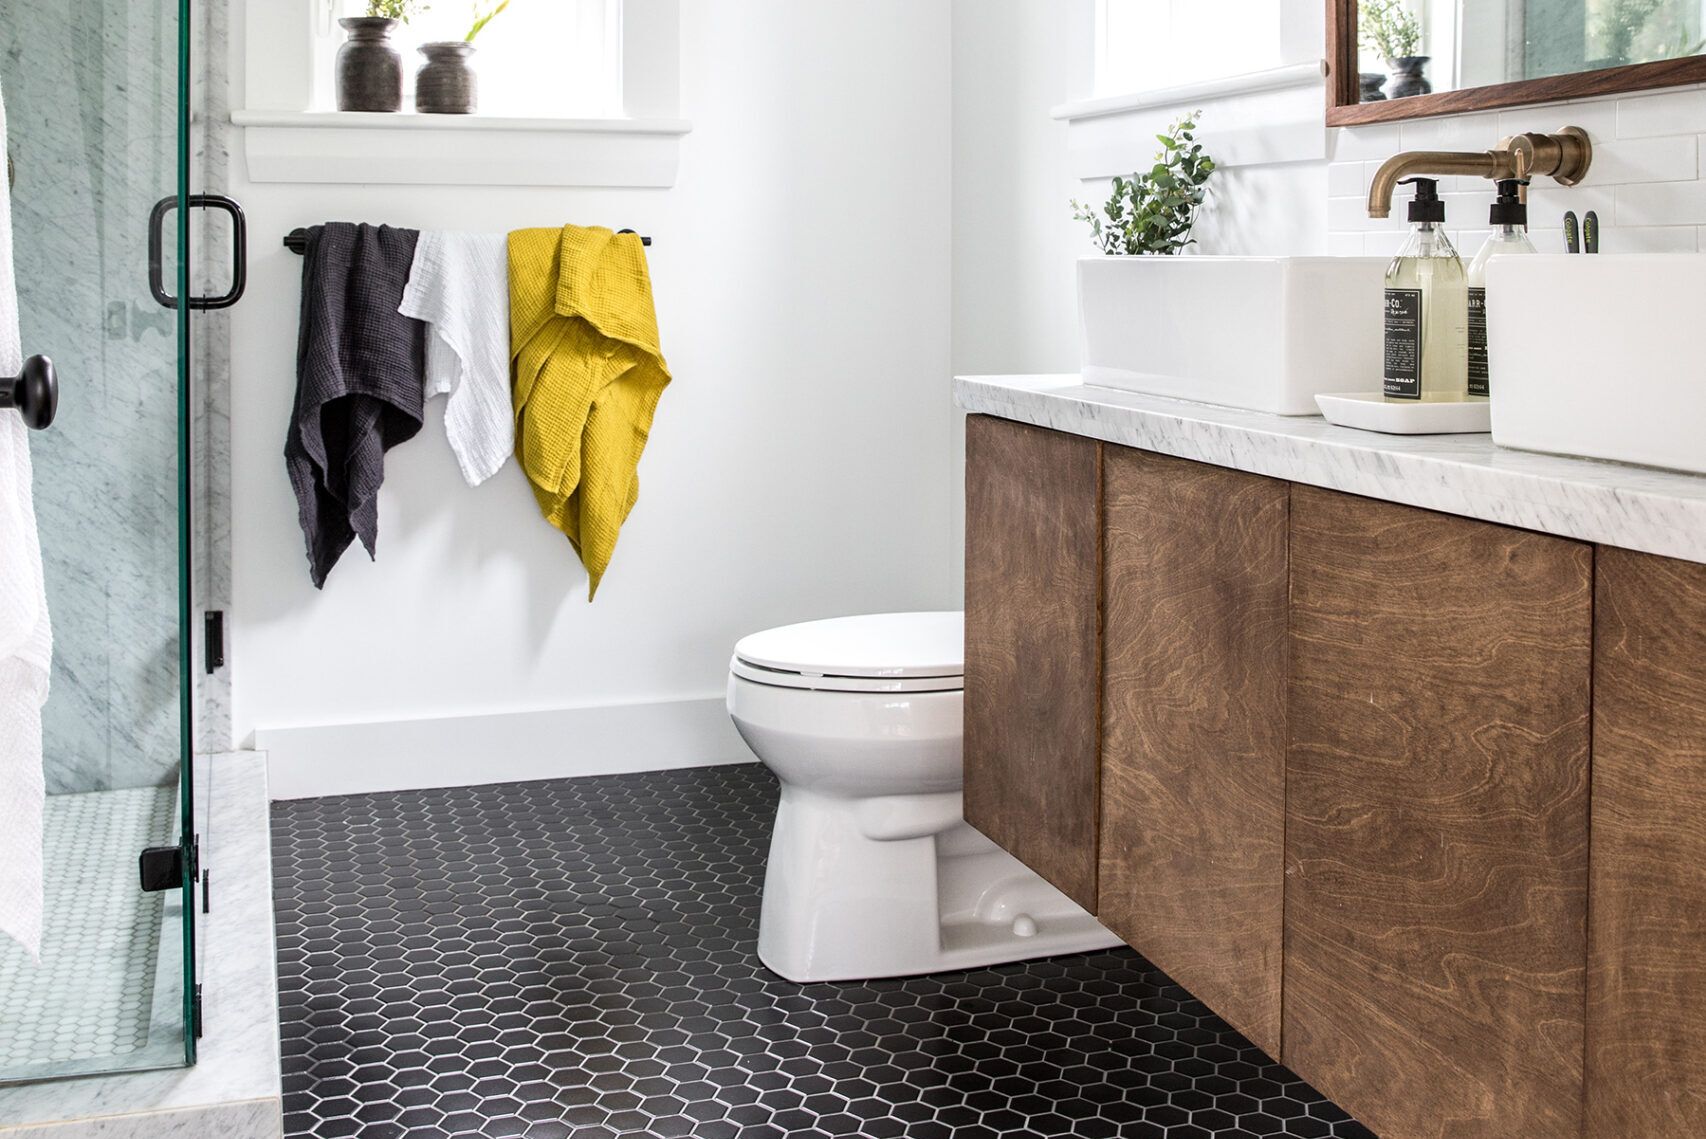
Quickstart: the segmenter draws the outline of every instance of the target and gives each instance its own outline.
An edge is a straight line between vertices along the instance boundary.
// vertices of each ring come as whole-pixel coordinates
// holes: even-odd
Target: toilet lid
[[[749,635],[738,642],[731,666],[737,675],[763,683],[857,691],[923,691],[961,688],[963,673],[963,614],[957,611],[860,615],[793,624]]]

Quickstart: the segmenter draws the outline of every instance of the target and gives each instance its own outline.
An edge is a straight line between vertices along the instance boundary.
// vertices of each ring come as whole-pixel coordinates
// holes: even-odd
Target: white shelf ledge
[[[1311,61],[1255,72],[1213,79],[1170,87],[1071,102],[1056,106],[1050,113],[1054,119],[1070,122],[1152,108],[1172,107],[1235,96],[1300,87],[1321,86],[1326,72],[1325,61]]]
[[[233,110],[231,123],[243,129],[242,145],[251,181],[277,183],[504,185],[661,188],[675,184],[680,138],[692,129],[688,121],[669,118],[554,118],[254,110]]]

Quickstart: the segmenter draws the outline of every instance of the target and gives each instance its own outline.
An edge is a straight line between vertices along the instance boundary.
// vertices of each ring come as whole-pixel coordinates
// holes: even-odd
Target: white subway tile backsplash
[[[1625,185],[1616,188],[1616,226],[1689,226],[1706,223],[1706,182],[1669,182]]]
[[[1364,242],[1364,234],[1360,232],[1337,232],[1328,234],[1328,252],[1330,256],[1359,256],[1363,254]]]
[[[1364,254],[1370,256],[1381,256],[1388,257],[1395,256],[1407,237],[1407,232],[1402,229],[1392,231],[1372,232],[1364,235]]]
[[[1601,224],[1601,248],[1604,253],[1706,252],[1706,171],[1700,156],[1706,149],[1706,86],[1605,98],[1333,131],[1327,179],[1327,250],[1334,255],[1392,256],[1406,238],[1405,208],[1408,188],[1396,194],[1390,219],[1367,218],[1366,191],[1379,163],[1404,149],[1481,150],[1512,134],[1577,126],[1587,131],[1595,146],[1594,163],[1582,186],[1563,187],[1539,178],[1529,190],[1530,238],[1540,252],[1563,253],[1563,214],[1596,212]],[[1466,261],[1487,238],[1487,209],[1494,193],[1490,184],[1473,176],[1441,178],[1451,236]]]
[[[1691,180],[1699,176],[1697,138],[1694,134],[1623,139],[1595,144],[1591,166],[1582,186],[1600,186],[1632,183]]]
[[[1654,94],[1628,97],[1617,100],[1617,136],[1624,139],[1690,133],[1706,131],[1706,92],[1697,87]]]
[[[1330,232],[1359,231],[1386,227],[1390,220],[1372,219],[1367,215],[1367,198],[1359,194],[1354,197],[1334,197],[1327,200],[1327,227]],[[1401,218],[1403,214],[1395,202],[1394,213]]]
[[[1328,168],[1328,193],[1330,197],[1352,197],[1365,193],[1363,162],[1334,162]]]
[[[1508,109],[1498,112],[1498,133],[1501,139],[1517,133],[1533,132],[1550,133],[1566,126],[1577,126],[1585,130],[1596,145],[1617,137],[1617,117],[1615,100],[1598,100]]]
[[[1596,212],[1602,224],[1614,224],[1616,212],[1616,190],[1608,186],[1561,187],[1549,180],[1540,180],[1531,185],[1528,197],[1530,228],[1561,228],[1565,211],[1574,211],[1580,219],[1590,211]]]
[[[1432,150],[1477,151],[1493,148],[1500,139],[1498,114],[1490,112],[1426,119],[1405,120],[1400,127],[1402,150]]]
[[[1372,160],[1381,161],[1402,149],[1399,126],[1394,123],[1369,126],[1337,128],[1331,132],[1333,136],[1329,150],[1330,160],[1335,162]]]
[[[1606,228],[1602,233],[1600,250],[1606,254],[1649,253],[1693,253],[1699,250],[1697,226],[1617,226]]]

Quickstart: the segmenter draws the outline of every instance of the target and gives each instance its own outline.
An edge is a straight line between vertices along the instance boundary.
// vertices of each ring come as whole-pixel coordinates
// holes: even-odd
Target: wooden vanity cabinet
[[[1118,446],[1104,447],[1104,624],[1102,790],[1099,900],[1101,920],[1265,1051],[1280,1055],[1286,676],[1288,483]]]
[[[985,416],[971,416],[966,423],[966,507],[965,818],[1089,911],[1096,910],[1099,797],[1100,581],[1100,445],[1092,440]]]
[[[1562,1137],[1580,1134],[1587,914],[1589,738],[1593,549],[1584,543],[1297,485],[1292,491],[1290,676],[1283,1061],[1379,1134],[1394,1137]]]
[[[1706,567],[1278,481],[977,415],[967,422],[966,809],[968,820],[1072,896],[1224,1018],[1386,1139],[1687,1139],[1706,1134]]]
[[[1706,565],[1601,547],[1597,561],[1593,747],[1591,916],[1586,1067],[1588,1134],[1596,1139],[1691,1139],[1706,1133]]]

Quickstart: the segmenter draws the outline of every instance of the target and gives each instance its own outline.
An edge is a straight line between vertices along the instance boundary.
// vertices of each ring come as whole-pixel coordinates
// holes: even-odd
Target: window
[[[479,85],[479,112],[488,116],[603,118],[623,115],[621,56],[621,0],[516,0],[477,36],[474,65]],[[411,76],[423,60],[415,48],[426,42],[464,39],[473,19],[474,0],[437,0],[393,34],[393,41],[404,57],[405,76]],[[367,0],[337,0],[340,16],[366,15]],[[323,31],[339,42],[344,34],[329,18]],[[412,100],[412,82],[405,80],[405,105]]]
[[[1269,0],[1097,0],[1097,36],[1096,95],[1120,95],[1265,70],[1281,65],[1281,19],[1285,5]]]
[[[692,126],[680,117],[680,0],[517,0],[476,39],[480,113],[430,115],[340,112],[335,109],[334,56],[345,35],[335,20],[347,12],[366,14],[366,0],[232,0],[241,14],[242,102],[231,111],[252,182],[371,184],[667,187],[675,184],[681,138]],[[472,21],[472,0],[432,0],[432,10],[404,31],[397,45],[410,55],[406,93],[422,60],[415,48],[426,41],[463,39]]]

